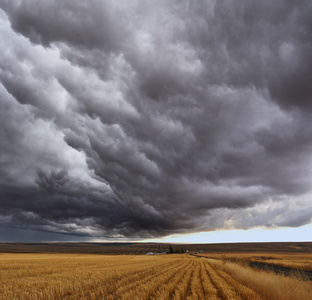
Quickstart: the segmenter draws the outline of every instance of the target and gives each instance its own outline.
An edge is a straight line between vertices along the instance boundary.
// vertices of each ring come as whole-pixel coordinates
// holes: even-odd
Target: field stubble
[[[15,299],[27,300],[46,299],[146,299],[251,299],[293,299],[312,299],[312,286],[310,282],[301,281],[295,278],[287,278],[261,271],[256,271],[237,264],[212,259],[200,258],[188,255],[146,255],[136,256],[124,255],[118,256],[70,254],[0,254],[0,299],[6,300]]]
[[[240,263],[248,262],[247,263],[253,262],[260,263],[270,266],[274,266],[288,268],[295,270],[312,272],[312,254],[310,253],[264,253],[260,252],[250,253],[230,253],[204,253],[199,256],[204,256],[209,258],[213,258],[235,262]]]

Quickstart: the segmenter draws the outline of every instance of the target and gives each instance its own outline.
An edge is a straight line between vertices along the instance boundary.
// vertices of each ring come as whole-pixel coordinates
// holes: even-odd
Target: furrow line
[[[206,263],[203,261],[201,261],[202,265],[201,274],[201,281],[204,292],[205,299],[209,299],[214,300],[220,299],[217,296],[217,289],[213,283],[206,268]]]
[[[192,264],[185,274],[181,281],[177,284],[174,290],[174,294],[172,298],[172,299],[177,300],[181,300],[186,299],[187,294],[189,287],[191,278],[194,272],[195,266],[195,261],[192,261]]]
[[[255,292],[255,291],[248,287],[240,283],[233,278],[228,274],[222,270],[218,269],[213,266],[218,275],[230,285],[234,287],[238,295],[240,295],[242,299],[247,300],[251,299],[260,300],[263,298]]]
[[[213,299],[214,295],[216,299],[220,299],[220,297],[218,295],[221,293],[219,292],[218,291],[218,287],[213,280],[210,273],[208,268],[209,266],[207,262],[205,260],[204,264],[207,278],[208,276],[209,281],[211,284],[211,289],[209,285],[209,292],[211,295]]]
[[[140,295],[140,300],[146,299],[150,299],[151,297],[155,295],[155,291],[156,291],[158,287],[164,283],[167,283],[170,278],[181,270],[185,267],[186,263],[185,261],[177,266],[166,269],[168,270],[163,270],[144,279],[136,282],[133,286],[134,288],[131,287],[129,292],[123,292],[119,291],[116,295],[118,299],[123,299],[127,300],[127,299],[131,300],[135,298],[136,295]]]
[[[201,278],[200,275],[202,266],[201,261],[196,261],[196,266],[193,274],[191,283],[190,288],[190,292],[188,296],[187,297],[188,300],[195,300],[204,299],[203,287],[201,282]]]
[[[154,272],[150,272],[145,276],[141,276],[137,278],[139,280],[137,280],[126,285],[126,284],[118,288],[114,293],[115,296],[120,297],[123,295],[128,294],[130,295],[134,291],[141,286],[152,280],[154,278],[162,275],[171,271],[172,270],[174,270],[180,266],[180,263],[178,266],[174,265],[170,264],[163,268],[155,270]]]
[[[232,300],[237,299],[241,299],[241,298],[237,293],[234,287],[229,285],[223,278],[219,276],[209,263],[207,261],[206,270],[208,271],[210,278],[214,285],[217,289],[217,295],[220,299],[225,300],[230,299]]]
[[[129,269],[126,265],[125,268],[120,268],[116,270],[112,270],[112,273],[108,273],[106,272],[103,274],[99,272],[85,279],[85,281],[80,280],[81,286],[78,287],[82,296],[86,297],[86,299],[106,299],[107,295],[113,294],[115,290],[121,287],[127,283],[135,281],[139,278],[146,275],[151,272],[160,268],[168,264],[169,263],[163,263],[151,266],[150,264],[139,266],[135,269],[132,265]],[[66,291],[62,299],[75,299],[70,292]]]
[[[161,286],[151,297],[150,299],[154,300],[163,299],[169,299],[173,297],[173,294],[177,284],[179,283],[188,271],[192,266],[192,261],[187,261],[187,262],[183,267],[180,272],[176,272],[172,277],[169,277],[169,280],[165,282],[167,284]]]

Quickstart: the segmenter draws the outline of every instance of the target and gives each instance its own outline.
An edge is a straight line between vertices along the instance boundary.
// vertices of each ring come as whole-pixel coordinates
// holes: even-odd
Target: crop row
[[[263,289],[255,284],[262,275],[249,269],[238,269],[243,267],[234,264],[200,258],[184,254],[179,255],[109,256],[100,255],[40,254],[1,254],[0,259],[0,299],[18,299],[22,300],[51,299],[141,299],[245,299],[270,299],[269,288]],[[271,282],[284,280],[275,276]],[[301,294],[300,299],[308,299],[305,294]],[[280,294],[286,299],[296,299]],[[306,286],[308,292],[310,286]],[[240,276],[245,273],[245,277]],[[297,288],[301,285],[297,283]]]

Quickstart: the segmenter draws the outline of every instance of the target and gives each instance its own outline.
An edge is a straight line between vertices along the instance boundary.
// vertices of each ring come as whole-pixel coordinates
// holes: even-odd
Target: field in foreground
[[[0,299],[27,299],[31,300],[42,299],[194,299],[293,299],[312,299],[312,285],[310,281],[306,281],[296,278],[279,276],[265,271],[251,269],[238,264],[219,260],[196,257],[187,254],[165,255],[122,255],[118,256],[81,254],[12,254],[2,253],[0,257]]]

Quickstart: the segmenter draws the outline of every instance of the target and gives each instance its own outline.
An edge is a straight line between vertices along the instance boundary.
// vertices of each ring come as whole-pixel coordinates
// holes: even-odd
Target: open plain
[[[184,254],[150,255],[119,255],[72,253],[0,253],[0,299],[6,300],[15,299],[27,300],[46,299],[210,299],[270,299],[297,300],[312,299],[312,282],[298,272],[302,267],[307,268],[312,259],[312,255],[307,252],[282,253],[278,252],[251,254],[244,252],[222,252],[221,245],[220,251],[199,253],[194,250]],[[265,264],[268,260],[274,262],[279,259],[293,268],[294,272],[290,275],[286,276],[265,270],[253,269],[246,264],[246,260],[260,260]],[[155,244],[160,249],[165,249],[165,245]],[[151,243],[146,249],[153,249]],[[223,246],[229,251],[229,245]],[[193,250],[194,245],[187,245]],[[119,243],[116,248],[121,249]],[[56,249],[55,243],[52,248]],[[73,243],[71,250],[75,247]]]

